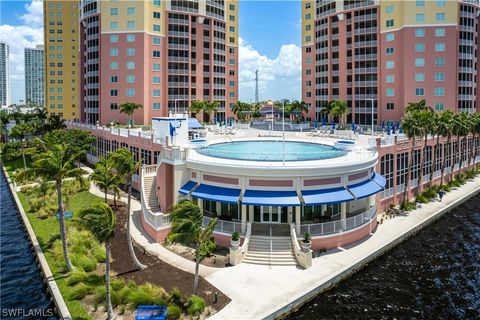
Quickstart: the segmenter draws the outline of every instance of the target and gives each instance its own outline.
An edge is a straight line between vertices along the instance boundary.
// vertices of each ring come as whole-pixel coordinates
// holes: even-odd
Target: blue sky
[[[260,74],[259,79],[260,99],[300,98],[301,90],[301,52],[300,48],[301,34],[301,28],[300,21],[301,9],[299,1],[264,1],[240,0],[239,7],[240,55],[239,71],[240,100],[250,102],[254,99],[254,73],[257,68]],[[41,0],[22,1],[0,0],[0,40],[6,42],[10,45],[11,90],[12,102],[15,103],[24,98],[24,83],[23,48],[32,47],[43,42],[42,19],[42,4]]]

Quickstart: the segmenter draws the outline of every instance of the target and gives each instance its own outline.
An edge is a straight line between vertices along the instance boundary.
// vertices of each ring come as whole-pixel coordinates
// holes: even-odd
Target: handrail
[[[242,224],[239,222],[228,221],[219,219],[217,223],[214,228],[214,231],[219,232],[230,234],[234,232],[238,232],[239,234],[243,234],[241,231],[242,227],[241,229]],[[203,218],[203,226],[206,226],[212,219],[211,217],[205,216]],[[209,212],[205,210],[204,210],[204,212]]]
[[[231,266],[232,265],[236,265],[241,263],[246,255],[251,236],[251,224],[249,221],[247,224],[247,229],[243,244],[239,247],[238,248],[230,247],[230,257],[229,257]]]
[[[270,248],[269,261],[269,265],[271,268],[272,249],[273,250],[272,238],[272,234],[271,225],[269,226],[270,238]]]
[[[308,250],[308,252],[304,251],[302,251],[298,243],[298,240],[296,234],[295,228],[295,224],[291,224],[290,228],[292,245],[294,251],[295,257],[298,263],[301,266],[306,269],[312,266],[312,250]]]
[[[145,167],[146,166],[142,166],[141,169],[140,185],[141,201],[142,213],[147,223],[149,223],[153,228],[157,229],[166,227],[170,225],[170,214],[164,214],[163,212],[157,213],[152,212],[147,206],[145,199],[146,199],[144,187]]]
[[[243,257],[245,253],[246,254],[251,236],[251,224],[249,221],[247,224],[247,228],[244,242],[240,248],[240,253]]]

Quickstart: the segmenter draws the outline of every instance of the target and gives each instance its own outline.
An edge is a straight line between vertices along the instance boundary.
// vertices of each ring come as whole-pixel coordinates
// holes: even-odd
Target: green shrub
[[[105,304],[106,298],[106,290],[105,286],[97,286],[95,290],[95,302],[97,305],[101,304]]]
[[[199,296],[195,295],[192,295],[187,302],[187,314],[193,316],[201,314],[205,308],[205,303],[204,299]]]
[[[180,290],[176,287],[174,287],[171,291],[168,299],[169,303],[172,303],[180,306],[185,304],[185,302],[183,298]]]
[[[98,262],[105,262],[106,260],[106,255],[105,250],[102,246],[98,245],[99,246],[95,246],[92,250],[92,253],[95,258]]]
[[[418,203],[422,203],[424,204],[429,202],[429,199],[422,194],[420,194],[416,196],[416,202]]]
[[[94,272],[90,273],[88,273],[85,282],[88,283],[89,285],[96,286],[103,285],[104,283],[104,276],[99,275]]]
[[[433,199],[437,197],[437,191],[435,187],[431,187],[433,188],[429,188],[424,191],[423,194],[426,198]]]
[[[72,271],[70,275],[66,280],[67,285],[72,286],[77,284],[81,282],[85,282],[87,279],[87,275],[85,271],[81,270],[74,270],[76,271]]]
[[[214,238],[212,236],[210,239],[202,243],[201,247],[200,248],[200,260],[201,260],[208,256],[216,249],[217,245]]]
[[[113,278],[110,283],[112,290],[118,291],[122,289],[125,285],[125,281],[121,278]]]
[[[182,313],[182,311],[180,307],[176,305],[168,305],[167,310],[167,319],[172,320],[174,320],[179,319]]]
[[[407,201],[405,201],[401,203],[400,208],[402,210],[407,211],[411,211],[415,209],[416,207],[415,203]]]
[[[166,291],[162,288],[156,287],[149,283],[140,286],[132,290],[132,291],[128,298],[129,303],[134,307],[136,307],[139,305],[144,305],[155,304],[160,305],[165,303]]]
[[[440,187],[441,189],[442,190],[446,192],[450,192],[452,190],[450,186],[447,184],[445,184]]]
[[[92,271],[96,269],[97,261],[86,256],[87,255],[79,254],[73,254],[71,257],[72,262],[74,266],[87,272],[88,272]]]
[[[82,299],[89,294],[91,294],[93,291],[92,287],[86,285],[82,283],[79,283],[79,284],[69,290],[67,294],[67,299],[70,300],[78,300]]]

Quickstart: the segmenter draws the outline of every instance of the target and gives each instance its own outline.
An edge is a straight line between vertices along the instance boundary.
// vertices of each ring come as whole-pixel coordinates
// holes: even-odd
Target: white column
[[[242,233],[245,233],[246,228],[247,214],[247,210],[246,205],[242,205],[241,208],[241,229]]]
[[[288,224],[292,224],[292,207],[287,207],[287,222]]]
[[[249,222],[252,223],[254,222],[254,207],[253,205],[249,205]]]
[[[200,210],[202,213],[203,215],[203,199],[199,198],[198,199],[198,205],[200,209]]]
[[[346,202],[342,202],[341,205],[341,217],[342,221],[341,225],[343,230],[346,229],[346,220],[345,222],[346,216]]]
[[[222,215],[221,214],[221,203],[217,201],[216,204],[217,217],[218,216]]]
[[[369,198],[369,208],[367,208],[367,210],[372,207],[375,206],[376,202],[376,194],[372,195]]]
[[[301,213],[301,208],[300,206],[296,206],[295,209],[296,228],[296,230],[297,235],[301,234],[300,233]]]

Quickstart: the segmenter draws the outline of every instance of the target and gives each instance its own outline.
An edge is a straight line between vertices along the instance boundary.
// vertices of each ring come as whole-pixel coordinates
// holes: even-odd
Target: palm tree
[[[323,102],[322,104],[322,108],[320,112],[320,114],[322,117],[323,119],[323,116],[327,116],[326,117],[327,122],[329,122],[329,118],[331,111],[333,107],[333,101],[329,101],[331,102]]]
[[[187,245],[194,244],[196,261],[193,294],[196,294],[198,289],[199,267],[201,258],[200,255],[200,249],[203,243],[209,240],[216,224],[218,220],[217,218],[212,219],[206,227],[203,227],[203,215],[199,207],[193,203],[187,200],[185,200],[180,202],[170,210],[171,224],[171,231],[168,237],[169,242],[180,243]]]
[[[110,250],[111,242],[114,238],[116,221],[116,217],[111,207],[104,203],[99,203],[90,208],[79,211],[79,217],[78,222],[93,235],[94,238],[101,244],[105,244],[106,261],[105,276],[106,295],[107,315],[107,319],[114,319],[113,309],[111,301],[110,288]]]
[[[212,121],[218,109],[219,103],[215,101],[213,102],[209,102],[205,101],[204,104],[203,111],[209,115],[209,122],[213,122]]]
[[[435,112],[434,111],[431,115],[430,128],[430,132],[433,136],[434,138],[436,135],[436,142],[432,150],[433,154],[433,157],[431,165],[431,172],[429,182],[429,187],[432,188],[435,169],[436,166],[437,156],[436,148],[440,148],[440,146],[439,142],[441,133],[440,132],[440,126],[441,128],[440,119],[440,114]],[[442,152],[441,148],[439,152]]]
[[[418,183],[419,189],[422,185],[423,181],[423,176],[424,166],[426,155],[428,135],[432,133],[432,120],[434,113],[433,109],[424,109],[419,112],[419,122],[420,128],[424,138],[423,150],[420,154],[421,158],[420,173],[418,176]],[[430,175],[433,176],[433,171]]]
[[[442,136],[447,138],[446,146],[449,148],[449,153],[450,153],[449,157],[452,158],[451,142],[451,138],[453,133],[453,124],[454,112],[448,110],[441,113],[439,117],[438,124],[438,134]],[[440,185],[443,185],[444,181],[444,173],[446,165],[446,159],[448,155],[444,154],[442,162],[441,175],[441,181]],[[452,170],[453,172],[453,165]]]
[[[345,124],[345,117],[347,116],[348,112],[348,106],[347,101],[341,100],[337,100],[330,103],[331,106],[329,111],[333,118],[334,117],[339,117],[340,121],[341,124]]]
[[[431,109],[431,108],[426,106],[426,101],[424,100],[422,100],[418,102],[409,102],[405,108],[405,113],[407,113],[413,111],[422,111],[427,109]]]
[[[463,155],[465,151],[463,147],[462,141],[466,143],[466,137],[470,131],[470,126],[468,114],[464,112],[454,114],[453,121],[453,129],[454,133],[457,137],[458,145],[458,157],[454,154],[455,158],[454,167],[457,163],[458,158],[459,168],[458,172],[461,173],[462,166],[463,162]],[[452,173],[453,176],[453,170]]]
[[[189,107],[189,110],[191,114],[194,113],[195,115],[199,113],[203,110],[205,102],[203,101],[195,100],[193,101],[192,101]]]
[[[107,157],[102,159],[96,163],[95,168],[90,178],[94,183],[95,185],[104,191],[104,199],[107,204],[107,194],[109,190],[113,192],[114,198],[114,205],[116,205],[116,195],[119,191],[119,187],[122,182],[121,178],[115,171],[115,165],[112,160],[110,156],[107,155]]]
[[[34,111],[34,113],[36,117],[40,123],[40,129],[42,138],[44,134],[45,133],[46,121],[48,117],[48,113],[45,107],[37,107]]]
[[[405,183],[405,187],[403,201],[406,202],[408,201],[409,182],[411,178],[411,171],[413,166],[415,143],[416,145],[416,137],[419,137],[421,134],[421,125],[419,121],[420,116],[419,111],[413,110],[413,111],[406,113],[402,120],[402,127],[404,131],[408,138],[412,140],[411,145],[410,156],[407,175]]]
[[[61,115],[55,114],[51,114],[48,119],[48,122],[47,127],[48,131],[64,129],[66,128],[66,125],[64,124],[64,120]]]
[[[63,180],[68,177],[73,177],[82,182],[81,178],[82,170],[74,165],[74,163],[80,155],[79,153],[74,153],[67,144],[54,144],[56,145],[49,146],[47,150],[34,156],[31,168],[21,172],[17,177],[21,180],[28,178],[40,178],[47,181],[54,181],[57,193],[60,231],[63,253],[67,269],[70,271],[74,269],[68,254],[66,225],[65,223],[63,202],[62,193],[62,188]]]
[[[134,250],[130,233],[130,216],[131,200],[132,186],[133,176],[139,169],[142,163],[142,159],[135,163],[133,156],[128,149],[124,148],[120,148],[111,154],[111,158],[114,164],[116,170],[121,177],[125,180],[127,187],[128,192],[127,211],[127,241],[130,255],[137,269],[143,269],[147,267],[141,263],[136,256]]]
[[[26,123],[22,123],[15,125],[11,130],[11,131],[10,135],[14,138],[19,140],[20,144],[24,170],[26,170],[25,146],[25,138],[29,136],[32,132],[33,129],[31,125]]]
[[[471,115],[472,119],[471,131],[473,138],[473,146],[470,159],[472,167],[475,163],[475,159],[477,154],[477,149],[479,148],[480,132],[480,113],[473,113],[475,114]]]
[[[121,106],[119,106],[120,113],[125,113],[129,118],[129,125],[133,125],[133,115],[137,109],[143,108],[142,104],[138,104],[133,102],[127,102],[119,105]]]
[[[252,105],[248,103],[240,102],[242,101],[238,101],[233,105],[232,110],[238,120],[243,121],[245,118],[245,113],[247,112],[251,112],[252,110]]]

